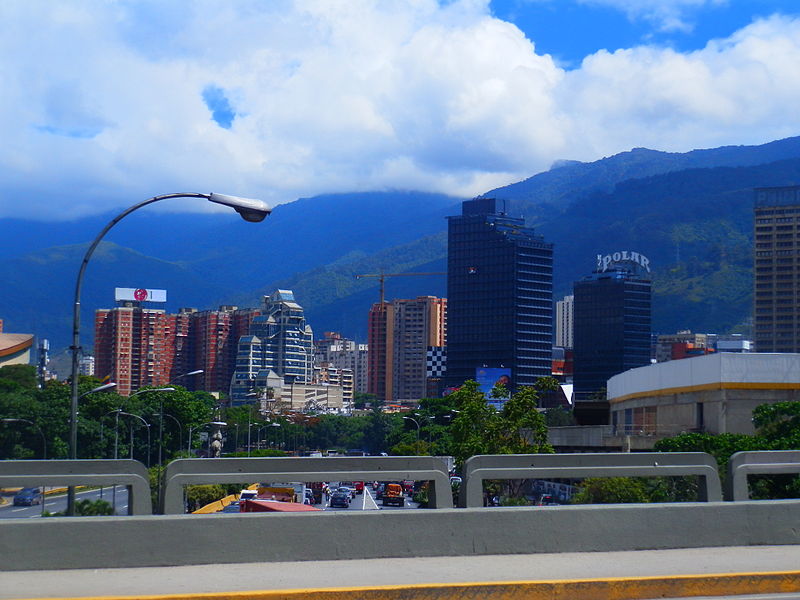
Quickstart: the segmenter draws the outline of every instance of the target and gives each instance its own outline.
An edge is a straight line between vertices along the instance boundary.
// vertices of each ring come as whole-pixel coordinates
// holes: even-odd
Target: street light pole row
[[[77,429],[79,396],[79,363],[81,350],[80,339],[80,310],[82,285],[86,267],[96,248],[109,230],[123,218],[138,209],[158,201],[175,198],[199,198],[230,207],[237,211],[244,220],[251,222],[260,222],[271,213],[270,207],[263,201],[213,193],[174,193],[153,197],[130,207],[111,220],[95,238],[88,248],[81,262],[76,280],[73,307],[72,344],[70,348],[72,354],[71,385],[70,459],[77,459]],[[69,486],[67,515],[75,515],[75,493],[74,486]]]

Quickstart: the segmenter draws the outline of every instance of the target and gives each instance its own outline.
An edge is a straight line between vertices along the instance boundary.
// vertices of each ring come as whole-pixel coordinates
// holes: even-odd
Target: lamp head
[[[208,197],[209,201],[221,204],[232,208],[238,212],[243,219],[249,222],[261,222],[270,214],[272,210],[267,204],[260,200],[255,199],[243,198],[223,194],[211,193]]]

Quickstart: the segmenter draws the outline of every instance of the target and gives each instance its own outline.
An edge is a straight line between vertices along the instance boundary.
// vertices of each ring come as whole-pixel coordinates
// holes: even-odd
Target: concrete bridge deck
[[[359,599],[476,598],[546,598],[550,600],[634,599],[794,592],[800,598],[800,545],[571,553],[310,561],[201,565],[195,566],[39,571],[7,571],[1,573],[0,599],[44,598],[163,597],[202,600],[240,598],[244,600],[287,598]]]

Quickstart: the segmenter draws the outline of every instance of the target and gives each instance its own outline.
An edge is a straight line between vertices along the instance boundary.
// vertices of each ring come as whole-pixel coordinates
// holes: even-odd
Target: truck
[[[404,506],[405,501],[403,493],[403,489],[401,485],[397,483],[390,483],[385,486],[382,498],[382,502],[384,506],[391,505]]]

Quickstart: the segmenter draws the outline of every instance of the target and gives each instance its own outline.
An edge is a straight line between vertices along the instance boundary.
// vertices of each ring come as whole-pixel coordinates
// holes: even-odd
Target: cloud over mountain
[[[64,218],[122,207],[157,193],[198,190],[260,196],[272,204],[323,192],[404,188],[469,196],[526,177],[562,158],[590,160],[638,146],[678,151],[729,144],[753,144],[797,134],[800,124],[796,103],[800,86],[800,18],[774,14],[692,53],[645,45],[587,56],[578,68],[566,71],[513,24],[493,17],[486,0],[383,2],[372,1],[260,2],[251,0],[174,2],[139,1],[62,3],[14,0],[0,4],[0,50],[5,58],[0,124],[6,142],[0,149],[0,216]],[[684,1],[658,4],[679,16]],[[637,3],[617,1],[616,6],[629,11]]]

